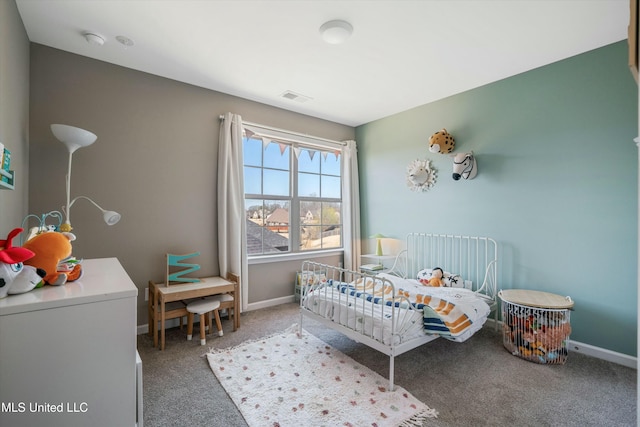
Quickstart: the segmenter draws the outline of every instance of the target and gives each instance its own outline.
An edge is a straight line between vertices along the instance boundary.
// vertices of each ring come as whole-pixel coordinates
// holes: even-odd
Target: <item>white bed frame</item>
[[[395,275],[405,278],[416,278],[418,271],[427,268],[441,267],[445,271],[458,274],[464,279],[466,287],[471,289],[487,302],[495,313],[495,319],[497,328],[497,265],[498,253],[497,244],[492,238],[482,237],[411,233],[406,238],[406,248],[398,255],[390,272]],[[399,339],[386,343],[371,330],[362,330],[361,325],[351,324],[344,325],[326,317],[321,311],[305,305],[306,296],[310,291],[330,293],[334,289],[322,282],[305,285],[301,287],[299,328],[301,333],[303,320],[305,316],[313,319],[332,329],[337,330],[353,340],[364,344],[389,356],[389,389],[394,390],[394,358],[406,352],[438,338],[439,336],[426,334],[404,341],[400,338],[414,312],[419,311],[412,306],[408,309],[399,309],[393,304],[385,308],[387,315],[390,311],[392,321],[391,334]],[[304,260],[301,274],[305,277],[322,274],[328,280],[349,283],[360,280],[375,277],[375,274],[358,272]],[[350,305],[349,310],[356,310],[360,316],[379,316],[382,321],[383,314],[381,310],[374,310],[372,305],[356,297],[345,294],[340,296],[346,305]],[[402,300],[389,280],[377,277],[377,290],[388,285],[393,292],[385,296]]]

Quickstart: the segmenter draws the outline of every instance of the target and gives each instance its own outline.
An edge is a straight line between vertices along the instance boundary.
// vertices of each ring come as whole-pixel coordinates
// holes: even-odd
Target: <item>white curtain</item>
[[[343,151],[343,163],[344,167],[343,182],[343,201],[344,217],[343,226],[345,239],[344,246],[344,267],[356,271],[359,269],[361,250],[360,227],[360,214],[358,169],[357,148],[355,140],[346,141],[346,145]]]
[[[228,272],[237,273],[240,277],[241,309],[246,310],[248,298],[248,267],[246,249],[246,227],[244,209],[243,156],[242,146],[243,128],[241,115],[226,113],[221,121],[220,130],[218,158],[218,246],[220,275],[225,277]]]

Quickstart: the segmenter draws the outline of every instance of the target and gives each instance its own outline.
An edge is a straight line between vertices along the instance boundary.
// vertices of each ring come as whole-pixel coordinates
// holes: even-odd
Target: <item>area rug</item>
[[[437,412],[428,407],[396,384],[394,391],[388,391],[389,380],[353,360],[303,329],[301,338],[296,324],[285,331],[228,349],[212,350],[206,356],[213,372],[251,427],[266,426],[280,427],[295,426],[351,426],[355,427],[372,426],[420,426],[429,418],[437,417]]]

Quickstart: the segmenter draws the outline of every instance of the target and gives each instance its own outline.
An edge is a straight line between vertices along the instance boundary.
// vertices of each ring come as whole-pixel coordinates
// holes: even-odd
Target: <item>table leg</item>
[[[234,295],[234,315],[233,319],[234,323],[234,331],[236,331],[240,326],[240,302],[239,298],[240,298],[239,292],[237,292],[239,284],[236,284]]]
[[[160,350],[164,350],[165,348],[165,300],[163,296],[161,296],[160,299],[160,307],[161,315],[160,324],[161,322],[160,329],[161,333],[160,331],[161,336],[160,341]]]
[[[153,296],[152,298],[150,289],[150,299],[154,298],[153,299],[153,325],[149,328],[152,329],[153,334],[154,348],[158,348],[158,332],[157,328],[159,303],[158,298],[158,293],[154,285],[153,292]]]
[[[154,314],[152,310],[154,309],[154,306],[151,287],[149,287],[148,310],[148,333],[151,338],[153,335],[153,326],[152,326],[154,319]]]

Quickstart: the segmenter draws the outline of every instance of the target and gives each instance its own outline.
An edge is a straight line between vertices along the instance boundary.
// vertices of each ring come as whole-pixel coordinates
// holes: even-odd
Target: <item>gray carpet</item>
[[[440,339],[396,357],[395,382],[426,404],[439,412],[439,418],[427,421],[426,426],[636,426],[636,370],[572,352],[565,365],[539,365],[515,357],[504,349],[500,333],[494,331],[493,326],[486,326],[465,343],[455,343]],[[225,348],[281,331],[300,320],[298,306],[292,303],[249,312],[242,315],[240,329],[234,333],[230,321],[223,319],[224,336],[207,335],[207,346],[199,346],[199,340],[186,341],[186,329],[172,328],[167,331],[166,351],[153,348],[152,339],[147,335],[138,335],[138,350],[143,361],[144,423],[145,427],[202,426],[247,426],[239,412],[211,371],[204,354],[210,347]],[[359,362],[388,378],[388,357],[324,327],[318,323],[305,318],[303,325],[305,329]]]

